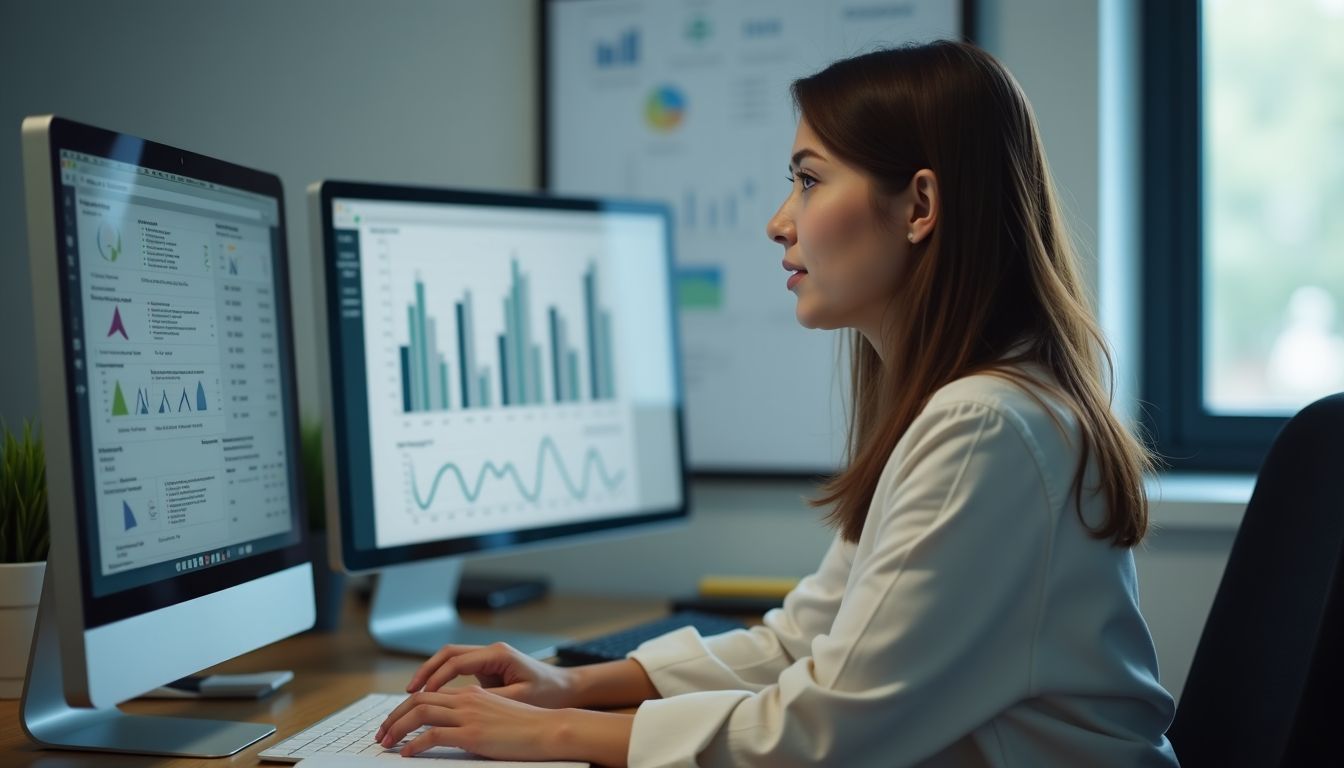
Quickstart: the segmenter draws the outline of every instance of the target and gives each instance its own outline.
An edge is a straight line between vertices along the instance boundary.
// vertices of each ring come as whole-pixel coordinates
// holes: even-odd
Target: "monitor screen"
[[[278,197],[163,169],[169,163],[140,164],[144,143],[123,136],[108,147],[53,146],[59,168],[57,228],[69,381],[72,385],[71,429],[73,437],[87,596],[95,601],[168,579],[208,571],[297,544],[302,521],[292,429],[293,385],[289,359],[281,216]],[[238,577],[213,574],[196,580],[198,594]],[[143,601],[117,613],[148,607]]]
[[[343,563],[352,570],[504,546],[684,516],[685,495],[668,212],[657,205],[603,203],[327,182],[322,185],[327,313],[339,479]]]

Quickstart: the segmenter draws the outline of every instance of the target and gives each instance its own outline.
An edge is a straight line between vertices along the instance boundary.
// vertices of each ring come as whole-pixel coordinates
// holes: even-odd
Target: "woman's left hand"
[[[565,713],[515,701],[475,686],[446,688],[435,692],[420,692],[409,697],[393,710],[379,730],[379,743],[386,747],[395,745],[408,734],[423,726],[429,727],[401,749],[402,756],[412,756],[436,746],[456,747],[486,757],[509,760],[564,759],[555,753],[555,737]]]

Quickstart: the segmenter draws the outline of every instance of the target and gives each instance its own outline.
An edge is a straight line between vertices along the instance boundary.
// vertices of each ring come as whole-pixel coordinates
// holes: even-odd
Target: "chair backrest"
[[[1343,764],[1317,762],[1322,755],[1341,754],[1339,697],[1344,693],[1344,608],[1344,573],[1340,573],[1344,544],[1344,393],[1317,400],[1290,419],[1272,444],[1263,464],[1196,651],[1169,737],[1185,768]]]

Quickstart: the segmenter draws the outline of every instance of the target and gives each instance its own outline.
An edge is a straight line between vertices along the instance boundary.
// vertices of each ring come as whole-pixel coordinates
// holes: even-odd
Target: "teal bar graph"
[[[401,373],[403,411],[408,413],[449,410],[450,406],[449,385],[449,370],[445,356],[438,349],[438,320],[427,313],[425,303],[426,292],[424,284],[417,275],[415,282],[415,301],[407,308],[408,344],[399,349],[399,362]]]
[[[502,381],[507,405],[537,405],[546,403],[544,371],[543,348],[533,337],[532,299],[530,278],[521,269],[516,259],[511,262],[511,283],[509,291],[502,304],[505,331],[501,339],[500,360],[501,370],[507,372]]]
[[[614,333],[611,311],[601,305],[599,276],[596,264],[589,263],[570,285],[582,295],[581,317],[572,319],[557,303],[540,304],[531,277],[515,257],[509,264],[509,284],[499,303],[502,331],[478,329],[472,290],[464,290],[457,300],[441,304],[429,303],[437,293],[416,274],[412,301],[406,308],[406,343],[399,348],[402,410],[407,413],[451,410],[455,402],[462,409],[529,406],[614,400],[616,396]]]
[[[462,300],[457,302],[455,308],[456,312],[461,398],[462,408],[485,407],[489,405],[489,379],[488,368],[478,367],[475,337],[472,294],[470,290],[464,292]]]
[[[419,364],[419,351],[421,344],[418,333],[418,320],[415,306],[411,304],[408,308],[408,334],[409,344],[407,351],[409,356],[407,365],[402,372],[403,376],[404,387],[409,388],[411,406],[407,412],[420,411],[421,393],[419,382],[419,378],[416,374]]]
[[[416,289],[416,320],[420,343],[417,349],[417,372],[421,395],[421,410],[429,410],[424,407],[428,401],[430,391],[428,369],[428,344],[425,339],[425,326],[424,285],[418,278],[415,285]]]
[[[537,401],[532,391],[533,375],[531,368],[530,320],[528,309],[529,295],[527,278],[521,274],[518,262],[514,260],[512,264],[514,281],[513,292],[518,336],[515,340],[515,352],[518,364],[519,382],[520,404],[535,404]]]
[[[590,265],[583,278],[583,288],[589,352],[589,386],[592,400],[597,401],[615,399],[615,384],[610,312],[599,307],[597,301],[599,289],[596,265]]]

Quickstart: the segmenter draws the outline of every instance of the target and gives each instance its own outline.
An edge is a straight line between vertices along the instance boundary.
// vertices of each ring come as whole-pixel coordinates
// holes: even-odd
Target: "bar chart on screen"
[[[611,314],[596,303],[597,268],[589,264],[581,279],[582,308],[577,319],[553,302],[543,306],[533,300],[532,282],[515,257],[510,261],[509,285],[496,313],[500,330],[480,337],[477,304],[471,289],[462,289],[456,297],[442,299],[442,291],[431,298],[442,313],[430,310],[424,278],[416,274],[412,299],[406,304],[405,343],[398,346],[402,411],[407,413],[443,410],[607,400],[616,394],[611,338]],[[539,321],[542,327],[540,337],[533,329]]]
[[[502,521],[511,529],[566,525],[638,507],[638,468],[627,464],[634,452],[634,406],[625,381],[630,363],[620,353],[622,328],[614,321],[616,295],[609,274],[609,232],[572,223],[559,238],[551,228],[461,222],[450,228],[408,219],[363,226],[356,239],[367,263],[362,272],[364,337],[372,352],[366,356],[368,402],[384,416],[370,421],[371,440],[385,449],[372,453],[379,547],[424,540],[427,535],[455,536],[498,529]]]
[[[387,354],[382,371],[370,370],[370,381],[395,381],[385,401],[404,414],[459,410],[569,404],[615,400],[619,395],[618,364],[614,350],[612,313],[606,300],[599,247],[581,241],[544,243],[484,230],[476,237],[445,237],[439,227],[379,227],[368,239],[374,269],[365,273],[365,292],[374,311],[365,314],[366,338],[376,339]]]

